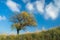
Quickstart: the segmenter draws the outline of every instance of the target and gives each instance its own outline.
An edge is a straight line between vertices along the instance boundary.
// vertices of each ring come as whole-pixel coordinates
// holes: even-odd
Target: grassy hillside
[[[38,32],[34,33],[30,33],[19,35],[0,35],[0,40],[60,40],[60,27],[58,27],[56,28],[50,29],[46,31]]]

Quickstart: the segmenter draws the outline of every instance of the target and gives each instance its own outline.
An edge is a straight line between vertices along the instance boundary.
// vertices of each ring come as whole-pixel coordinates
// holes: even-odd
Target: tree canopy
[[[34,14],[30,14],[26,12],[22,12],[18,14],[16,14],[12,16],[11,17],[10,21],[13,22],[12,27],[15,27],[17,30],[18,31],[25,28],[27,26],[31,26],[29,27],[34,26],[38,25],[37,24],[35,19],[33,15]]]

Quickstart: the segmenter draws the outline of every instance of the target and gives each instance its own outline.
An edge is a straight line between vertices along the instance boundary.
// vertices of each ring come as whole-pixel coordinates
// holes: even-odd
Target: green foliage
[[[59,30],[60,27],[52,29],[49,30],[36,33],[28,33],[20,35],[0,35],[0,40],[60,40],[60,28]]]
[[[10,21],[13,22],[12,27],[13,28],[17,29],[17,34],[19,34],[19,30],[25,29],[27,25],[28,26],[31,27],[32,26],[36,26],[36,22],[33,15],[26,12],[23,12],[19,14],[13,14],[15,15],[11,16]]]

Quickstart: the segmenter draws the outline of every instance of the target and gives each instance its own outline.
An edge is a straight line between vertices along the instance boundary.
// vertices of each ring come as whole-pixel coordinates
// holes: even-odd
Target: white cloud
[[[60,8],[60,0],[54,0],[55,5],[59,8]]]
[[[59,10],[60,6],[60,0],[54,0],[55,4],[55,5],[51,2],[49,3],[51,4],[49,4],[45,6],[44,7],[45,3],[45,0],[38,0],[32,3],[28,2],[26,6],[26,7],[31,13],[32,11],[35,12],[36,11],[43,15],[45,19],[49,19],[50,17],[50,19],[54,20],[58,17],[59,13],[60,8]]]
[[[34,7],[32,3],[27,3],[26,7],[29,11],[33,11],[34,9]]]
[[[2,20],[6,20],[6,17],[4,16],[0,16],[0,22]]]
[[[38,11],[38,12],[43,13],[44,11],[44,2],[46,1],[42,0],[39,0],[41,1],[37,1],[35,2],[36,8]]]
[[[19,8],[18,7],[19,5],[11,0],[7,0],[6,4],[13,12],[17,11],[15,12],[20,12]]]
[[[45,17],[46,19],[50,18],[54,20],[55,19],[57,18],[59,13],[58,14],[59,10],[59,9],[52,4],[54,3],[50,3],[50,4],[46,6],[45,11],[46,9]]]
[[[30,0],[21,0],[25,3],[31,2],[30,1]]]
[[[36,1],[32,3],[28,2],[26,6],[27,9],[32,12],[34,11],[38,11],[39,13],[43,13],[44,11],[44,5],[45,1],[43,0],[41,0],[37,1],[39,0]]]

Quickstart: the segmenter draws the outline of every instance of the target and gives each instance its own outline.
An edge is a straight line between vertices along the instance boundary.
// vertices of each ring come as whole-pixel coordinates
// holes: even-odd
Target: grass
[[[45,31],[32,33],[28,33],[19,35],[0,35],[0,40],[60,40],[60,27],[59,27]]]

